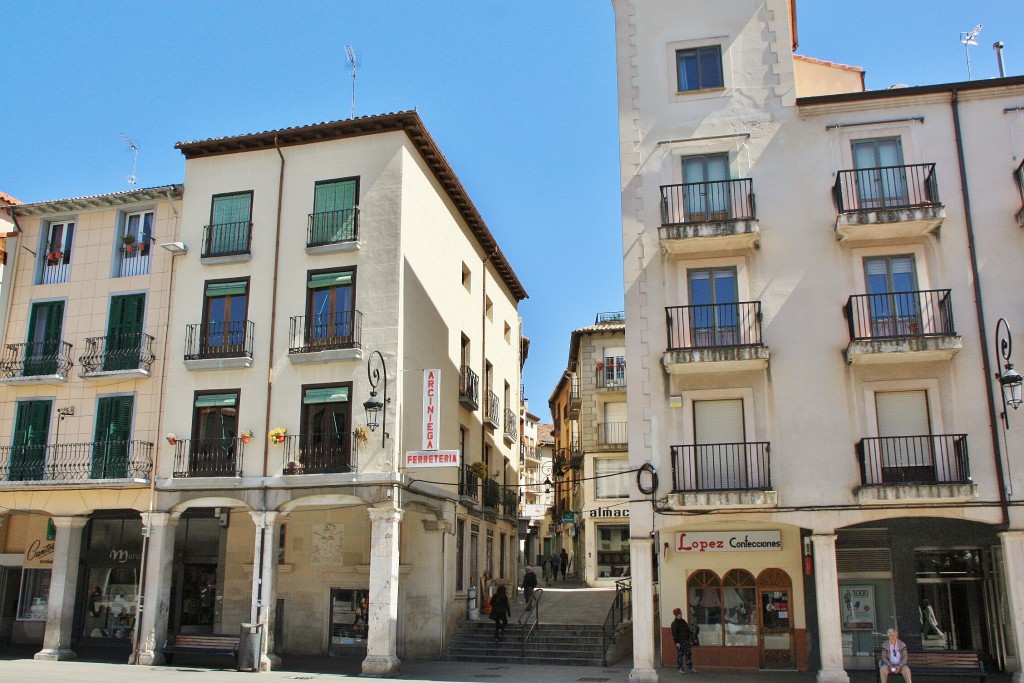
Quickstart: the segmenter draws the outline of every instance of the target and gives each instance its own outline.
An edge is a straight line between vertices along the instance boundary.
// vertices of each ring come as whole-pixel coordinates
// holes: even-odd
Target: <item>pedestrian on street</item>
[[[531,567],[527,566],[525,569],[523,580],[521,585],[523,589],[524,599],[528,607],[537,584],[537,577]]]
[[[552,580],[557,581],[558,577],[560,562],[560,556],[557,551],[553,551],[549,559],[551,571]]]
[[[545,581],[546,586],[551,586],[550,573],[550,563],[549,558],[545,557],[540,562],[542,569],[542,574]]]
[[[495,621],[495,630],[494,641],[499,641],[502,634],[507,625],[511,610],[505,586],[498,586],[497,591],[491,601],[491,611],[490,618]]]
[[[563,581],[565,580],[568,568],[569,562],[569,557],[567,551],[563,548],[560,554],[560,568],[562,573],[562,577]]]
[[[680,608],[675,608],[673,611],[674,619],[671,625],[671,631],[674,643],[677,649],[677,665],[680,673],[684,673],[688,672],[696,673],[696,669],[693,666],[691,645],[693,638],[693,633],[688,623],[682,616],[682,612]],[[683,664],[685,658],[686,668],[684,669]]]

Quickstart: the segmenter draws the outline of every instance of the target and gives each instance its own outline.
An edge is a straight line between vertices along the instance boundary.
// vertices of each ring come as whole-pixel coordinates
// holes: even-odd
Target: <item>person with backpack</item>
[[[685,673],[688,671],[692,673],[697,672],[692,663],[692,656],[691,643],[694,637],[693,632],[687,622],[682,616],[682,612],[680,608],[675,608],[673,611],[674,619],[671,625],[671,631],[674,643],[677,649],[677,665],[680,673]],[[683,668],[684,657],[686,662],[686,669]]]
[[[490,617],[495,623],[495,630],[494,641],[499,641],[507,624],[511,613],[511,609],[505,586],[498,586],[497,591],[490,603],[491,609]]]
[[[553,581],[557,582],[560,564],[560,556],[558,552],[553,550],[549,560],[550,564],[550,568],[552,579]]]
[[[536,574],[530,566],[526,566],[523,580],[521,585],[523,589],[524,598],[526,605],[529,605],[531,599],[535,588],[536,588],[538,583]]]

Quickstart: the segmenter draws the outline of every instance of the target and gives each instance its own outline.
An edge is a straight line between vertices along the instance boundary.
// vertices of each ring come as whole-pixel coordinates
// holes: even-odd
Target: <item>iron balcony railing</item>
[[[626,388],[626,373],[625,375],[626,364],[625,360],[620,358],[607,358],[602,362],[597,365],[596,382],[597,387],[608,389],[614,388],[621,389]]]
[[[94,442],[40,445],[21,445],[0,447],[0,476],[5,481],[34,482],[49,482],[78,481],[96,479],[149,479],[152,469],[152,443],[136,440],[111,440]]]
[[[770,442],[743,442],[733,443],[671,446],[674,492],[741,491],[771,490],[770,463]]]
[[[501,416],[500,415],[500,402],[498,396],[491,390],[487,391],[485,410],[485,422],[490,426],[497,429],[500,425]]]
[[[322,212],[310,213],[308,218],[307,243],[308,247],[322,246],[354,241],[358,239],[358,207],[353,208]]]
[[[762,346],[760,301],[748,302],[666,307],[667,341],[669,350]]]
[[[251,358],[253,350],[254,322],[246,320],[187,325],[185,360],[244,357]]]
[[[290,344],[289,353],[306,353],[336,349],[361,348],[361,311],[341,311],[303,316],[295,316],[290,318]]]
[[[619,445],[627,443],[627,422],[607,422],[598,424],[598,444],[603,445]]]
[[[752,188],[752,178],[678,184],[661,186],[661,203],[662,225],[679,225],[734,220],[748,220],[756,218],[755,200]]]
[[[955,335],[950,290],[935,290],[857,295],[851,296],[844,310],[848,323],[851,340],[888,339]]]
[[[934,163],[881,167],[839,171],[833,189],[833,200],[839,213],[917,208],[940,204]]]
[[[284,474],[292,474],[345,473],[355,471],[354,462],[355,443],[350,432],[334,433],[286,435],[283,446],[284,452]]]
[[[498,509],[502,501],[503,490],[500,484],[495,480],[489,477],[484,479],[483,484],[483,503],[485,507]]]
[[[857,456],[860,464],[862,485],[867,486],[879,486],[909,484],[971,483],[966,434],[949,434],[944,435],[932,435],[864,438],[857,445]]]
[[[510,409],[506,409],[504,419],[504,434],[510,441],[515,442],[518,438],[518,417],[516,413]]]
[[[459,396],[459,400],[461,404],[471,410],[476,410],[479,406],[480,378],[468,365],[463,365],[460,373]]]
[[[503,513],[507,516],[518,516],[519,510],[519,504],[518,491],[516,487],[508,487],[503,490],[503,496],[502,505]]]
[[[241,475],[241,468],[244,446],[243,440],[238,437],[225,437],[223,438],[195,439],[176,440],[175,447],[173,478],[199,477],[236,477]]]
[[[130,370],[142,370],[149,371],[155,359],[152,349],[154,339],[151,335],[139,333],[129,333],[100,337],[86,338],[86,352],[78,359],[85,373],[112,372]]]
[[[126,277],[146,275],[150,272],[150,245],[148,241],[132,244],[129,251],[129,245],[122,245],[119,249],[119,261],[117,277]]]
[[[212,224],[204,226],[204,231],[201,258],[244,254],[250,253],[251,245],[252,224],[249,220],[236,222]]]
[[[471,466],[467,464],[463,464],[460,468],[459,473],[459,495],[463,497],[467,497],[475,500],[479,500],[480,477],[473,473]]]
[[[625,322],[625,311],[615,311],[611,312],[602,312],[597,314],[595,318],[595,324],[615,322]]]
[[[7,344],[3,357],[0,361],[0,373],[5,378],[45,376],[54,375],[66,376],[73,364],[71,356],[72,347],[70,343],[59,340],[46,340],[26,343]]]
[[[1014,178],[1016,182],[1021,199],[1022,204],[1022,208],[1024,208],[1024,160],[1014,171]]]
[[[39,284],[51,284],[67,282],[70,269],[70,252],[63,252],[57,251],[42,255],[43,266],[40,276]]]
[[[571,379],[570,390],[570,402],[579,402],[581,399],[581,389],[579,377],[574,374]]]

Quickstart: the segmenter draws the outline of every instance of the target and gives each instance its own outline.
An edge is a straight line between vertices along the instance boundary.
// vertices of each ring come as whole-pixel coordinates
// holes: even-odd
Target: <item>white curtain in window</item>
[[[625,473],[629,468],[628,458],[597,458],[594,460],[595,470],[595,498],[629,498],[629,475]],[[616,476],[604,476],[606,475],[618,475]]]

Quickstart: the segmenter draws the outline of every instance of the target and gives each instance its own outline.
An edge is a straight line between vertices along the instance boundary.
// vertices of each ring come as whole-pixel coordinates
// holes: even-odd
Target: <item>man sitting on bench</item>
[[[880,665],[880,676],[882,683],[886,683],[890,674],[901,675],[906,683],[911,683],[911,671],[907,664],[907,645],[899,639],[897,630],[890,627],[887,631],[888,640],[882,646],[879,657]]]

